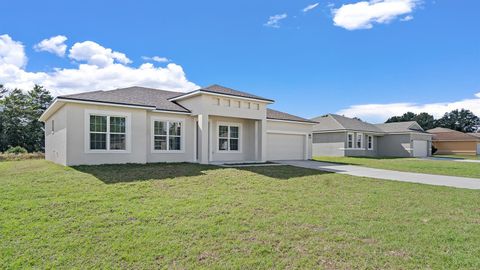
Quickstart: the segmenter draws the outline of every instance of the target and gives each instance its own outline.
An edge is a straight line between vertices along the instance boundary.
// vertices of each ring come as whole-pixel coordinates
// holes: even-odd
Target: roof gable
[[[380,133],[383,132],[379,128],[372,124],[355,119],[342,116],[334,114],[328,114],[328,115],[320,117],[315,118],[311,119],[318,122],[318,123],[314,128],[315,131],[322,131],[343,130],[363,131],[368,132]]]
[[[383,131],[387,133],[401,133],[414,132],[418,132],[425,133],[425,132],[421,126],[415,121],[407,121],[403,122],[394,122],[390,123],[376,124],[377,127]]]
[[[170,100],[175,100],[187,98],[191,96],[196,95],[203,93],[207,93],[219,95],[223,95],[242,98],[251,99],[272,103],[274,100],[262,97],[245,92],[240,91],[230,88],[214,84],[210,86],[202,88],[183,94],[172,97]]]

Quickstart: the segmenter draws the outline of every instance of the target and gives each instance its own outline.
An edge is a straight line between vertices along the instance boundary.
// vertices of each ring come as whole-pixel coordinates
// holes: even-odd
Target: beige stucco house
[[[384,157],[425,157],[431,155],[431,147],[432,135],[426,132],[415,121],[380,124],[372,124],[363,121],[334,114],[327,115],[318,117],[311,119],[317,123],[313,128],[312,152],[314,156],[349,156]]]
[[[307,159],[312,157],[311,142],[312,127],[316,122],[267,108],[274,100],[216,85],[211,85],[185,94],[142,87],[134,87],[105,91],[95,91],[58,97],[39,119],[45,123],[45,151],[46,159],[64,165],[165,162],[196,162],[204,164],[230,162],[262,162],[270,160]]]
[[[437,150],[436,154],[453,155],[480,155],[480,136],[476,136],[474,133],[469,134],[454,130],[446,128],[442,128],[438,127],[427,131],[433,135],[433,145]]]

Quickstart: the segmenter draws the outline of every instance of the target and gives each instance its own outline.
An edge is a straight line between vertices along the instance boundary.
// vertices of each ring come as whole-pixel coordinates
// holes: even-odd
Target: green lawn
[[[412,158],[382,158],[360,157],[314,157],[314,160],[321,161],[330,162],[353,165],[357,165],[374,168],[385,169],[400,171],[422,173],[444,175],[467,177],[476,178],[480,178],[480,163],[467,163],[451,161],[433,160],[424,160]]]
[[[0,162],[0,268],[48,268],[143,269],[162,268],[185,269],[203,268],[232,269],[272,268],[329,269],[480,269],[480,191],[361,178],[284,166],[228,168],[187,164],[168,164],[89,166],[71,168],[59,166],[43,160]]]
[[[475,156],[471,155],[434,155],[434,157],[441,157],[454,158],[465,159],[472,160],[476,160],[480,159],[480,156],[478,155]]]

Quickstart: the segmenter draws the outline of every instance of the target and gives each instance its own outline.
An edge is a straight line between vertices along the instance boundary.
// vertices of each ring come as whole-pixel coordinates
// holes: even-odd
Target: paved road
[[[351,165],[346,165],[331,163],[312,161],[276,161],[277,163],[299,167],[344,174],[355,176],[398,181],[427,184],[432,185],[445,186],[470,189],[480,189],[480,179],[461,177],[414,173],[394,171],[392,170],[377,169]]]

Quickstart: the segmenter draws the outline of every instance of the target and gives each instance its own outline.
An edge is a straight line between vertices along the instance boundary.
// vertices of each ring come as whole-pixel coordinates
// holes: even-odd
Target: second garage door
[[[267,160],[301,160],[305,159],[305,135],[292,134],[267,133]]]
[[[416,157],[427,157],[428,155],[428,142],[426,141],[418,140],[414,140],[413,143],[413,156]]]

